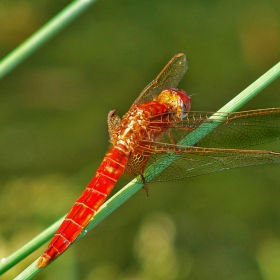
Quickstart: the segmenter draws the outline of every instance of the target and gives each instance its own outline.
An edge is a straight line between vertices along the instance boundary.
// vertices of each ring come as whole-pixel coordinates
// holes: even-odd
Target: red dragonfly
[[[72,244],[89,222],[108,196],[123,172],[127,175],[139,176],[147,190],[146,182],[164,181],[200,175],[225,169],[254,165],[280,162],[280,153],[271,151],[257,150],[241,150],[241,148],[258,144],[277,139],[280,135],[280,108],[254,110],[210,116],[210,113],[196,112],[190,112],[191,98],[187,96],[185,91],[175,89],[186,72],[188,64],[186,55],[181,52],[173,57],[156,78],[142,92],[122,119],[113,110],[109,113],[108,120],[111,148],[104,158],[92,180],[73,206],[51,241],[47,249],[39,259],[37,267],[42,268],[59,256]],[[209,133],[196,143],[186,144],[181,140],[187,135],[191,133],[195,136],[206,135],[205,131]],[[214,122],[217,126],[212,132],[210,127]],[[145,169],[149,169],[151,176],[145,175]],[[168,166],[162,162],[170,162]]]

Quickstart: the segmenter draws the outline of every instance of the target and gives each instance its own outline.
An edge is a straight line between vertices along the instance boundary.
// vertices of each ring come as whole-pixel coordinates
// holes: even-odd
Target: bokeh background
[[[179,51],[185,51],[189,58],[189,70],[180,84],[193,98],[193,110],[217,110],[276,63],[280,57],[280,0],[192,1],[172,0],[127,1],[99,0],[71,24],[0,81],[0,258],[10,255],[66,213],[90,180],[108,148],[107,113],[114,108],[121,116],[125,113],[141,91],[160,71],[173,55]],[[229,279],[236,280],[259,279],[280,279],[280,165],[273,165],[232,170],[184,180],[150,185],[149,197],[140,191],[76,244],[48,268],[38,275],[35,279],[134,279]],[[44,0],[0,0],[0,52],[1,59],[71,2],[64,0],[51,1]],[[280,82],[278,79],[241,109],[253,109],[280,106]],[[43,252],[45,245],[0,278],[10,279],[19,273]],[[278,141],[257,148],[280,150]],[[129,181],[121,179],[114,192]]]

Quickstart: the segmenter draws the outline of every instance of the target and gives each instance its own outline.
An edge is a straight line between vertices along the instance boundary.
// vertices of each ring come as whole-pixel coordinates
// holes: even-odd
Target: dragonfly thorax
[[[145,102],[141,104],[132,106],[125,116],[121,119],[116,115],[115,111],[111,111],[108,116],[108,122],[110,137],[111,137],[110,142],[115,146],[119,146],[124,152],[129,153],[133,151],[139,144],[141,140],[148,140],[153,141],[154,135],[159,135],[158,131],[150,132],[153,130],[149,127],[151,119],[155,116],[170,112],[175,113],[174,117],[180,119],[184,118],[190,109],[191,103],[191,98],[186,95],[185,91],[181,91],[169,88],[162,91],[154,100]]]
[[[140,108],[137,106],[133,106],[123,118],[115,128],[114,130],[110,132],[111,139],[110,140],[113,146],[121,146],[130,153],[138,145],[141,138],[145,137],[146,131],[149,124],[150,114],[144,109]]]

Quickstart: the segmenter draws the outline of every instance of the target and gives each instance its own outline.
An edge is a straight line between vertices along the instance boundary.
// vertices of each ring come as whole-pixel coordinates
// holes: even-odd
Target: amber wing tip
[[[36,265],[38,268],[42,268],[49,264],[51,260],[50,256],[46,255],[48,254],[43,254],[38,261]]]
[[[182,52],[178,52],[175,56],[175,57],[179,57],[187,55],[185,53],[181,51]]]

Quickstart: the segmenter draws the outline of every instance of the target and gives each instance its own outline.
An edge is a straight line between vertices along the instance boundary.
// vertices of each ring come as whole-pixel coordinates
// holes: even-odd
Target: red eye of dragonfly
[[[181,110],[180,118],[185,118],[188,112],[190,111],[191,107],[191,97],[187,95],[185,91],[181,90],[173,89],[168,89],[175,93],[178,97],[178,102],[180,105]]]
[[[191,108],[191,97],[187,95],[185,91],[181,90],[182,91],[177,91],[177,93],[179,96],[181,100],[182,111],[183,110],[185,112],[189,112]],[[182,117],[183,118],[186,116]]]

